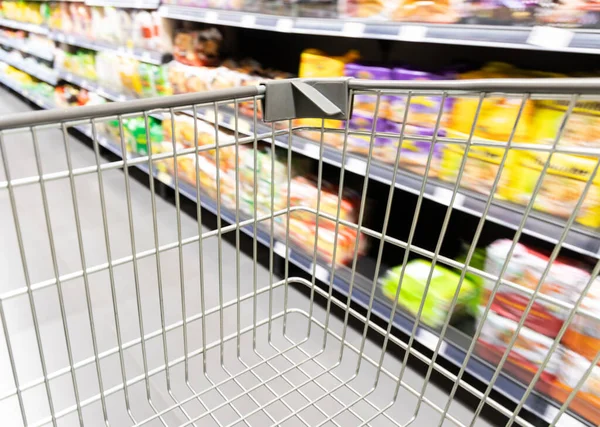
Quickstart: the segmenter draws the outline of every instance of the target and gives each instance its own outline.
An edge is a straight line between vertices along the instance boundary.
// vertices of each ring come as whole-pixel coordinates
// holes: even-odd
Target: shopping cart
[[[580,210],[597,175],[599,149],[561,145],[561,136],[577,102],[600,95],[599,79],[545,79],[430,82],[395,82],[351,80],[279,81],[260,86],[8,116],[0,119],[1,195],[3,212],[15,221],[3,224],[3,235],[14,251],[1,257],[19,261],[2,267],[8,272],[0,296],[0,319],[3,328],[0,395],[4,425],[129,425],[202,426],[273,425],[342,426],[473,425],[486,404],[503,415],[500,424],[531,426],[523,411],[570,322],[576,315],[597,316],[579,308],[592,279],[575,302],[558,301],[539,292],[550,266],[575,231]],[[404,268],[388,321],[382,327],[373,314],[385,244],[405,248],[402,265],[414,254],[460,270],[460,284],[468,273],[480,274],[494,284],[491,302],[501,283],[531,296],[516,330],[482,391],[464,379],[484,322],[480,321],[456,371],[438,361],[448,344],[449,314],[428,352],[422,346],[421,303],[407,343],[393,332]],[[494,277],[470,265],[484,226],[499,202],[496,197],[510,152],[520,149],[591,156],[597,160],[592,174],[578,193],[571,213],[559,223],[549,262],[535,290],[503,279],[508,263]],[[430,170],[439,144],[456,144],[466,151],[481,145],[502,149],[486,194],[478,194],[477,228],[464,262],[455,261],[439,254],[451,216],[461,197],[460,186],[469,156],[463,154],[453,182],[432,192]],[[313,206],[294,205],[291,170],[292,152],[305,150],[318,159],[317,184],[321,190],[325,152],[331,139],[339,145],[339,201],[343,196],[344,180],[359,160],[348,149],[348,139],[354,136],[367,141],[359,209],[353,221],[342,218],[340,204],[333,211],[323,208],[320,190]],[[491,394],[535,300],[553,301],[569,312],[564,325],[515,405],[506,407]],[[396,187],[390,184],[383,224],[377,231],[363,225],[371,174],[377,138],[395,138],[395,157],[388,169],[388,182],[402,186],[409,178],[418,184],[411,189],[418,197],[407,241],[387,235]],[[384,98],[404,101],[402,124],[406,123],[411,103],[420,97],[438,97],[433,136],[420,138],[430,146],[421,177],[401,170],[401,148],[408,132],[403,124],[398,132],[378,132],[376,124]],[[240,210],[240,149],[257,149],[259,144],[285,148],[288,168],[281,179],[273,162],[266,203],[259,203],[258,155],[250,158],[250,213]],[[554,98],[566,105],[560,127],[551,144],[526,144],[514,139],[531,99]],[[482,106],[491,97],[518,99],[517,113],[505,141],[493,142],[473,137]],[[433,252],[412,242],[424,199],[441,199],[447,207],[439,238]],[[438,136],[446,101],[460,96],[476,103],[471,129],[463,138]],[[352,304],[360,241],[366,235],[377,249],[370,293],[361,308]],[[289,232],[293,215],[311,215],[316,223],[312,249],[302,254],[309,276],[292,276],[291,263],[299,253]],[[215,123],[213,142],[199,141],[197,120],[193,120],[192,146],[179,146],[176,114],[211,118],[230,130],[224,135]],[[549,217],[535,212],[534,205],[550,162],[548,155],[526,205],[505,207],[516,212],[515,233],[507,259],[532,220]],[[355,96],[372,96],[374,122],[370,130],[352,130],[347,119]],[[547,421],[557,425],[600,358],[600,353]],[[154,118],[171,119],[172,140],[155,150],[151,129]],[[346,268],[335,261],[341,227],[356,232]],[[333,224],[332,258],[326,261],[320,255],[319,221]],[[67,134],[72,127],[92,136],[93,157],[77,151]],[[466,416],[450,408],[459,390],[474,395],[479,403]],[[432,396],[430,381],[434,373],[448,378],[454,384],[446,397]],[[175,217],[157,193],[155,178],[174,187]],[[129,145],[142,140],[147,154],[102,158],[102,146],[116,153],[127,153]],[[207,189],[200,164],[207,155],[214,160],[213,188]],[[128,124],[134,119],[142,122],[145,132],[132,142],[125,137]],[[198,200],[194,227],[182,210],[189,208],[182,194]],[[203,206],[216,213],[216,228],[207,230],[202,226]],[[418,382],[407,367],[408,360],[425,363],[425,375]],[[241,253],[242,233],[250,235],[252,261],[247,263]],[[149,174],[149,199],[139,188],[139,168]],[[346,296],[334,291],[336,275],[345,273]],[[259,244],[269,247],[268,268],[259,263]],[[105,140],[107,123],[118,130],[116,143]],[[275,254],[284,258],[281,280],[277,275]],[[233,158],[230,171],[220,170],[224,157]],[[234,177],[234,186],[225,190],[224,173]],[[15,167],[19,154],[32,163]],[[391,348],[401,349],[399,358],[387,357]],[[452,313],[458,297],[460,285],[447,312]],[[490,303],[482,308],[481,319],[487,318]],[[434,268],[426,274],[428,290]],[[284,208],[275,205],[283,193]],[[598,262],[591,275],[597,277],[600,266]],[[302,139],[313,133],[313,142]],[[373,344],[372,335],[383,338]]]

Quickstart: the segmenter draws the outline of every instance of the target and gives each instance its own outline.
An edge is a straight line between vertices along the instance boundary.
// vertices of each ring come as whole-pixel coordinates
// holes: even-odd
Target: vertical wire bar
[[[467,269],[475,252],[480,236],[486,221],[487,216],[502,175],[516,132],[521,117],[525,107],[530,98],[530,94],[524,94],[521,104],[507,142],[507,146],[500,162],[497,174],[490,190],[490,194],[486,201],[486,204],[483,210],[465,260],[465,268],[462,269],[457,286],[442,328],[440,332],[439,339],[433,354],[432,361],[425,378],[428,380],[433,370],[434,364],[441,347],[441,343],[449,326],[450,318],[457,303],[460,290],[467,273]],[[440,419],[440,427],[443,423],[453,398],[449,398]],[[425,393],[426,385],[422,393]],[[456,387],[459,382],[454,383]]]
[[[45,181],[41,178],[40,183],[40,189],[49,244],[52,265],[54,274],[56,278],[57,293],[62,324],[68,360],[70,368],[70,373],[80,426],[83,426],[83,417],[76,375],[74,365],[73,355],[66,310],[64,301],[64,297],[58,264],[56,248],[46,189]],[[43,176],[43,169],[36,129],[31,127],[34,152],[37,170],[39,176]]]
[[[166,338],[163,287],[161,261],[161,255],[158,250],[159,246],[158,221],[157,217],[156,200],[154,177],[154,170],[152,150],[148,149],[148,169],[152,216],[153,238],[156,251],[156,262],[157,284],[159,299],[159,305],[161,328],[161,334],[163,349],[163,357],[165,361],[165,375],[168,389],[170,389],[170,369],[168,361],[168,354]],[[149,128],[149,112],[143,113],[146,130],[147,141],[150,141]],[[147,396],[148,402],[152,409],[157,412],[156,408],[152,402],[148,385]],[[163,425],[168,426],[163,418],[159,417]],[[176,153],[174,152],[174,161],[177,162]]]
[[[239,159],[239,133],[238,129],[239,111],[239,107],[237,99],[234,99],[234,128],[235,150],[235,221],[237,226],[235,230],[236,252],[236,311],[237,309],[236,318],[237,322],[236,325],[237,329],[236,346],[237,356],[239,360],[241,356],[240,344],[241,336],[241,287],[240,258],[240,211],[240,182]]]
[[[372,388],[363,395],[359,397],[349,404],[345,406],[319,424],[319,426],[339,415],[345,410],[364,400],[375,391],[382,366],[386,348],[388,343],[398,298],[401,286],[403,274],[407,261],[408,256],[410,251],[410,247],[415,230],[427,180],[429,173],[434,148],[437,138],[447,92],[443,92],[440,108],[437,118],[424,175],[421,190],[416,207],[404,257],[403,266],[395,299],[392,311],[388,325],[388,330],[384,339],[384,343],[376,373],[376,379]],[[352,380],[358,376],[359,363],[357,368],[350,380]],[[401,375],[397,383],[397,388],[401,383]],[[341,363],[341,351],[340,358],[337,364]],[[402,370],[407,362],[404,361]],[[365,421],[363,425],[367,424],[370,421]],[[408,353],[408,349],[405,355],[405,360]],[[374,137],[374,130],[371,136]],[[371,151],[368,156],[371,157]],[[363,200],[360,205],[364,204]],[[371,139],[371,147],[373,141]]]
[[[533,207],[535,196],[540,188],[551,157],[549,153],[547,160],[544,165],[533,194],[525,209],[523,217],[516,232],[504,262],[498,274],[498,278],[493,288],[486,306],[480,320],[471,343],[460,368],[455,384],[454,384],[449,397],[439,425],[441,427],[453,398],[458,388],[459,383],[465,371],[478,339],[496,294],[499,288],[501,280],[509,265],[509,262],[515,249],[527,219],[530,211]],[[553,145],[553,151],[556,146],[564,130],[566,124],[567,116],[573,109],[576,103],[577,95],[572,96],[572,97],[558,132]],[[489,199],[487,207],[488,209],[490,200]]]
[[[128,213],[128,218],[132,255],[132,263],[136,296],[136,302],[138,314],[138,323],[140,330],[140,342],[146,391],[148,397],[150,394],[150,386],[149,382],[147,356],[146,342],[144,338],[145,334],[145,329],[143,323],[143,316],[139,278],[139,269],[137,255],[137,246],[135,240],[135,230],[133,216],[133,209],[131,197],[131,193],[129,173],[128,156],[124,135],[123,116],[118,117],[121,152],[124,165],[123,168],[126,198]],[[135,422],[130,406],[128,392],[126,392],[126,407],[131,418]],[[146,127],[147,151],[152,149],[148,130]]]
[[[360,239],[367,197],[370,170],[373,153],[373,149],[381,99],[381,91],[377,91],[376,101],[375,106],[371,131],[367,161],[363,183],[359,213],[357,221],[356,238],[353,254],[350,280],[345,309],[343,327],[340,342],[340,352],[337,360],[341,363],[345,346],[344,344],[347,332],[350,310],[355,279]],[[359,371],[357,369],[352,378],[357,376]],[[342,204],[342,199],[338,199],[338,203]]]
[[[600,271],[600,260],[598,260],[588,282],[578,298],[573,308],[570,312],[568,317],[563,324],[541,365],[539,367],[536,373],[530,382],[524,394],[505,427],[511,427],[519,413],[536,384],[559,344],[564,334],[567,330],[574,318],[577,312]],[[597,162],[593,175],[597,174],[598,167],[600,163]],[[593,178],[589,180],[593,182]]]
[[[349,128],[350,116],[345,122],[342,154],[340,168],[340,174],[338,194],[338,203],[336,211],[336,217],[334,231],[334,238],[332,256],[331,271],[329,283],[328,298],[326,309],[326,315],[323,330],[324,328],[324,333],[321,352],[325,350],[327,342],[330,318],[333,293],[333,286],[335,278],[335,272],[337,252],[337,244],[338,240],[341,210],[341,201],[343,197],[343,191],[345,174],[347,149],[348,143]],[[353,90],[350,90],[349,99],[353,99]]]
[[[194,146],[195,152],[196,182],[197,204],[196,208],[198,233],[199,267],[199,283],[200,289],[201,319],[202,359],[203,373],[206,377],[207,374],[206,363],[206,326],[205,311],[206,313],[205,302],[204,273],[203,248],[203,240],[201,195],[199,154],[198,137],[198,117],[197,106],[193,104],[192,109],[194,117]]]
[[[573,400],[574,399],[589,377],[592,371],[600,362],[600,350],[594,359],[590,364],[578,382],[569,395],[548,427],[554,427],[568,408]]]
[[[405,251],[403,258],[403,262],[397,288],[384,339],[380,361],[377,371],[376,376],[379,377],[386,349],[389,342],[389,338],[393,324],[393,320],[395,316],[398,304],[398,300],[400,293],[403,279],[414,236],[422,202],[425,191],[429,173],[433,151],[438,135],[442,115],[445,102],[447,96],[447,92],[443,92],[441,99],[440,109],[437,117],[427,161],[419,194],[413,217]],[[402,381],[398,379],[398,385]]]
[[[322,190],[323,160],[325,125],[325,120],[321,119],[321,132],[319,144],[318,173],[317,171],[317,197],[315,223],[315,240],[313,249],[312,266],[312,273],[310,297],[308,316],[307,339],[310,337],[312,331],[312,327],[314,312],[314,305],[316,281],[317,255],[318,253],[319,224]]]
[[[176,212],[176,222],[178,249],[178,258],[180,282],[180,302],[182,313],[182,329],[184,357],[184,377],[189,378],[188,334],[187,323],[187,315],[185,285],[183,258],[182,232],[181,221],[181,206],[179,189],[178,158],[175,154],[174,161],[174,182],[175,192],[174,192]],[[176,133],[175,116],[173,108],[170,109],[171,125],[171,136],[173,151],[175,153],[177,149],[176,144]],[[168,392],[172,399],[177,403],[178,401],[168,382]],[[181,404],[179,407],[184,416],[190,420],[192,419]]]
[[[30,279],[25,250],[18,213],[14,191],[11,180],[8,158],[4,148],[4,134],[0,131],[0,157],[2,157],[11,207],[16,234],[25,282],[27,289],[28,300],[32,315],[32,320],[38,348],[38,353],[40,357],[40,363],[44,380],[44,384],[48,400],[50,415],[53,426],[57,426],[52,395],[48,379],[48,375],[42,342],[38,318]]]
[[[485,93],[480,93],[476,110],[473,121],[466,143],[463,156],[456,178],[450,202],[448,205],[432,260],[430,269],[421,301],[415,320],[403,362],[400,378],[401,380],[405,371],[409,353],[412,348],[417,329],[420,323],[423,307],[428,294],[430,285],[449,223],[468,158],[469,153],[479,117],[483,101],[485,97]],[[417,402],[413,415],[406,424],[406,426],[410,425],[416,419],[421,407],[422,399],[427,388],[429,379],[436,359],[443,341],[444,335],[440,335],[433,354],[431,363],[421,389],[420,393],[420,397]],[[505,161],[508,154],[513,135],[519,122],[520,116],[524,108],[527,96],[526,95],[520,105],[520,108],[508,142],[509,146],[506,148],[503,159]],[[454,298],[458,298],[462,282],[459,281],[452,300],[454,303]],[[499,167],[494,183],[499,182],[503,168]],[[448,325],[451,314],[450,310],[446,316],[444,326]],[[393,403],[397,398],[397,394],[399,390],[399,382],[394,395]],[[489,201],[494,198],[495,188],[490,192]],[[477,242],[474,241],[471,248],[473,252]]]
[[[257,313],[258,309],[257,304],[258,300],[257,291],[257,279],[258,257],[257,239],[258,231],[257,190],[258,192],[257,169],[257,115],[257,98],[254,96],[253,105],[253,130],[254,135],[253,144],[253,289],[254,297],[252,298],[253,310],[253,315],[252,348],[256,354]],[[269,294],[269,301],[272,295]],[[269,283],[269,287],[271,287],[272,283]],[[272,292],[271,288],[268,292]],[[269,310],[269,316],[271,313]]]
[[[4,148],[4,133],[0,131],[0,156],[3,164],[12,211],[14,224],[16,229],[19,246],[20,255],[22,259],[22,267],[24,271],[24,275],[28,291],[30,291],[31,282],[28,273],[27,265],[24,257],[25,253],[23,248],[19,222],[16,215],[16,206],[14,198],[14,190],[12,186],[8,164],[8,160]],[[3,299],[0,299],[0,321],[3,327],[3,332],[7,349],[20,410],[24,426],[28,424],[22,393],[20,389],[20,383],[12,349],[12,345],[9,333],[7,321],[4,309]],[[34,327],[39,347],[39,333],[37,327]],[[45,382],[47,383],[47,377],[46,372],[43,372]],[[47,396],[50,400],[50,395]]]
[[[107,213],[103,179],[103,173],[101,167],[99,145],[95,120],[91,118],[90,122],[92,134],[92,141],[94,152],[96,165],[98,173],[98,185],[104,236],[104,242],[106,247],[106,251],[112,302],[114,313],[115,329],[117,341],[121,374],[124,386],[124,394],[127,387],[127,372],[125,366],[122,337],[119,314],[116,290],[111,246]]]
[[[292,169],[292,142],[293,144],[292,135],[292,121],[291,118],[288,122],[288,132],[287,155],[287,186],[286,217],[285,247],[284,270],[284,299],[283,312],[284,310],[283,319],[283,335],[286,336],[287,326],[287,314],[288,306],[289,284],[288,282],[289,278],[289,257],[291,252],[289,244],[289,237],[291,217],[291,191]]]
[[[359,370],[362,362],[364,349],[368,332],[379,275],[389,220],[394,196],[396,188],[395,186],[403,143],[404,144],[406,124],[408,117],[408,113],[412,98],[412,92],[408,91],[406,102],[398,143],[398,147],[395,158],[392,178],[388,194],[386,209],[382,230],[382,236],[380,240],[375,270],[373,277],[372,287],[368,305],[365,324],[363,330],[359,351],[356,370]],[[382,367],[383,361],[383,356],[385,353],[385,348],[382,348],[382,355],[378,365]],[[379,371],[375,378],[374,387],[377,387],[379,376]]]
[[[218,274],[218,282],[219,288],[218,292],[219,302],[220,342],[220,363],[222,367],[224,364],[224,330],[223,295],[223,281],[222,258],[222,230],[221,207],[220,167],[220,158],[218,118],[218,107],[216,101],[213,104],[215,119],[214,127],[215,131],[215,149],[216,171],[216,187],[217,227],[217,252]]]
[[[474,424],[485,403],[506,360],[514,344],[539,291],[549,271],[551,265],[558,255],[564,241],[588,190],[592,182],[591,180],[587,182],[583,192],[566,224],[564,229],[550,257],[547,265],[522,316],[502,358],[496,368],[488,386],[476,410],[471,422],[470,427]],[[550,163],[551,158],[562,135],[568,119],[577,101],[578,95],[573,95],[556,137],[553,143],[551,151],[548,155],[533,192],[525,213],[521,224],[515,235],[520,235],[538,194]],[[472,347],[478,338],[494,297],[506,269],[512,256],[512,250],[509,256],[507,256],[501,274],[495,284],[493,295],[491,295],[487,305],[486,310],[474,337]],[[511,247],[513,250],[516,245],[518,238],[515,238]]]
[[[271,167],[270,188],[271,192],[270,197],[270,209],[271,213],[270,218],[270,234],[269,257],[269,283],[268,306],[268,311],[267,342],[272,343],[272,329],[273,305],[273,298],[274,266],[274,224],[275,220],[274,215],[275,183],[275,121],[271,125]],[[257,186],[258,184],[255,179],[254,185]],[[258,155],[255,151],[255,157]]]

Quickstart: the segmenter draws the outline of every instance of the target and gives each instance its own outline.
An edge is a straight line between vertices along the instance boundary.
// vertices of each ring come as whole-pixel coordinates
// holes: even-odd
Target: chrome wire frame
[[[575,314],[600,319],[579,307],[600,269],[598,261],[582,294],[573,305],[540,294],[540,289],[571,228],[594,178],[587,182],[534,291],[504,279],[508,261],[496,277],[470,266],[510,150],[524,148],[512,143],[526,104],[533,96],[522,86],[470,90],[478,104],[468,138],[460,142],[438,137],[446,98],[465,95],[464,88],[432,86],[441,103],[407,241],[387,235],[396,190],[390,185],[381,232],[363,225],[375,139],[382,135],[399,140],[392,169],[392,183],[397,179],[410,104],[427,86],[411,88],[357,84],[350,90],[375,97],[372,130],[363,132],[352,131],[347,120],[342,129],[328,129],[324,120],[316,127],[295,126],[292,120],[272,124],[270,132],[245,134],[238,129],[241,120],[251,120],[253,130],[259,128],[258,106],[264,95],[259,91],[231,91],[212,100],[205,96],[192,103],[192,97],[168,107],[168,99],[159,105],[139,101],[128,110],[101,109],[101,114],[78,117],[68,116],[55,125],[44,120],[27,127],[21,119],[0,129],[0,154],[4,176],[0,190],[8,195],[24,281],[0,292],[0,311],[7,367],[13,384],[0,389],[0,404],[12,402],[23,426],[58,425],[60,420],[76,415],[76,424],[85,425],[88,408],[99,408],[104,425],[126,425],[112,419],[113,401],[122,401],[128,425],[220,425],[281,425],[292,419],[305,426],[339,425],[376,426],[383,420],[389,425],[408,426],[417,420],[424,404],[439,414],[438,427],[448,421],[458,426],[473,426],[486,404],[508,418],[508,425],[532,426],[520,413]],[[425,299],[421,303],[407,343],[394,335],[393,326],[407,261],[412,253],[433,261],[425,289],[426,294],[437,264],[462,270],[448,313],[456,306],[461,285],[469,272],[496,283],[457,375],[437,362],[451,322],[447,315],[432,354],[425,354],[414,347]],[[440,255],[471,146],[479,145],[474,134],[484,98],[504,92],[522,100],[496,174],[464,263]],[[515,408],[506,408],[490,395],[535,300],[560,304],[569,314],[549,352]],[[481,330],[500,285],[526,292],[531,298],[486,389],[482,392],[463,379]],[[335,215],[322,211],[323,157],[326,135],[338,132],[343,138],[337,197],[342,200],[347,169],[349,135],[369,136],[369,146],[356,224],[342,219],[340,202]],[[414,241],[435,148],[435,144],[461,143],[465,150],[434,251],[419,247]],[[173,164],[173,188],[180,189],[179,157],[194,156],[197,229],[195,235],[185,237],[182,228],[182,202],[179,190],[174,192],[176,240],[161,245],[156,180],[161,178],[157,165],[171,160]],[[348,227],[377,245],[377,257],[366,312],[353,308],[352,297],[359,260],[359,239],[354,242],[349,270],[349,293],[340,299],[334,291],[339,227]],[[22,187],[39,189],[54,277],[33,283],[16,195]],[[81,269],[61,272],[47,188],[53,181],[68,181]],[[308,130],[318,133],[317,197],[316,208],[292,205],[293,137]],[[205,231],[201,199],[207,197],[201,181],[200,157],[210,152],[218,166],[223,149],[235,149],[235,206],[223,206],[220,167],[215,168],[216,228]],[[87,260],[76,180],[86,176],[97,177],[106,262],[91,265]],[[258,215],[258,155],[253,155],[253,213],[241,213],[239,148],[243,146],[257,151],[261,142],[271,148],[269,215]],[[35,293],[56,288],[68,364],[49,371]],[[144,119],[148,154],[114,160],[103,159],[98,127],[108,119],[117,119],[120,137],[115,143],[122,154],[127,152],[123,120],[132,116]],[[7,307],[26,297],[41,374],[24,382],[21,365],[14,351],[14,333]],[[104,175],[122,170],[131,255],[114,258]],[[372,315],[385,244],[404,250],[400,279],[386,328],[381,327]],[[233,110],[232,131],[225,141],[217,120],[214,124],[214,144],[199,144],[198,120],[194,120],[194,147],[181,149],[177,143],[176,113],[197,117],[199,110],[210,110],[217,119],[224,106]],[[315,216],[316,228],[308,279],[290,274],[290,216],[297,211]],[[83,281],[91,350],[85,357],[75,356],[64,296],[65,283]],[[131,173],[134,167],[149,172],[152,248],[138,250]],[[107,273],[116,345],[101,350],[98,341],[98,321],[90,276]],[[18,130],[31,136],[37,173],[14,179],[7,139]],[[400,135],[387,135],[376,132],[382,95],[403,95],[406,102]],[[57,172],[44,172],[39,133],[60,131],[67,169]],[[74,167],[68,129],[90,126],[94,153],[94,164]],[[132,268],[136,315],[132,325],[123,325],[131,320],[121,311],[115,269]],[[149,119],[157,115],[171,119],[171,152],[153,153]],[[144,307],[140,262],[154,258],[158,313]],[[449,408],[460,387],[480,401],[470,421],[453,416]],[[333,260],[327,265],[319,259],[319,220],[334,222]],[[426,395],[433,371],[454,382],[446,403],[441,406]],[[550,163],[549,154],[529,203],[523,208],[507,261],[517,246]],[[558,145],[566,124],[581,95],[572,93],[554,144],[535,149],[550,153],[574,151]],[[268,235],[268,284],[259,286],[259,231]],[[404,379],[410,358],[428,365],[422,387],[415,387]],[[97,393],[81,397],[78,373],[91,368],[97,383]],[[286,182],[275,182],[275,150],[286,144]],[[241,232],[251,235],[252,269],[241,271]],[[68,379],[73,398],[58,407],[52,384]],[[32,418],[30,394],[43,387],[45,416]],[[198,275],[190,281],[184,251],[197,245]],[[107,387],[102,363],[117,358],[118,381]],[[178,277],[164,277],[163,255],[175,251]],[[584,376],[550,423],[556,424],[586,380]],[[225,276],[231,263],[235,263],[233,298],[227,299]],[[216,239],[216,265],[207,265],[205,244]],[[361,323],[359,344],[347,339],[351,320]],[[390,345],[405,351],[397,365],[386,362]],[[400,410],[399,395],[414,397],[413,414]],[[290,297],[291,288],[308,289],[308,304]],[[383,338],[377,352],[367,351],[371,333]],[[167,307],[165,293],[177,288],[178,305]],[[275,194],[286,191],[286,208],[275,210]],[[241,117],[240,102],[253,104],[253,118]],[[209,340],[208,323],[217,318],[218,339]],[[128,360],[133,350],[140,350],[135,361],[142,369],[134,373]],[[276,237],[274,222],[285,219],[284,238]],[[155,343],[160,340],[159,364],[150,363]],[[328,283],[319,284],[318,269],[328,268]],[[236,259],[224,259],[225,245],[233,245]],[[234,221],[226,226],[221,218],[224,211],[233,211]],[[279,279],[275,254],[283,257],[283,278]],[[216,268],[216,283],[208,283],[204,272]],[[226,317],[235,312],[235,329],[229,333]],[[123,328],[137,327],[136,337],[123,337]],[[217,290],[217,301],[207,301],[211,286]],[[245,281],[251,282],[250,292],[241,290]],[[178,309],[176,322],[166,314]],[[149,331],[147,325],[157,321],[160,326]],[[583,153],[600,157],[598,149]],[[200,337],[191,332],[200,323]],[[269,304],[266,310],[259,307],[259,300]],[[543,88],[536,88],[535,96],[544,95]],[[192,287],[199,301],[187,294]],[[283,252],[275,250],[277,243],[284,246]],[[182,341],[172,341],[175,333]],[[592,176],[598,173],[598,160]],[[199,310],[189,309],[199,303]]]

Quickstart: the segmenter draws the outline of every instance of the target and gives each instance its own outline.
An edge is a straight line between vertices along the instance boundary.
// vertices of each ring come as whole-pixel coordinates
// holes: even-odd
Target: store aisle
[[[54,266],[39,184],[16,187],[15,196],[29,275],[25,278],[7,190],[0,191],[0,287],[16,368],[29,424],[34,424],[50,414],[47,397],[50,390],[54,412],[70,412],[58,421],[60,426],[79,425],[73,385],[75,381],[80,402],[95,400],[81,411],[86,426],[103,425],[102,403],[96,397],[100,391],[89,319],[93,319],[103,390],[110,392],[105,402],[112,426],[132,425],[124,400],[128,397],[136,423],[155,416],[147,397],[159,412],[171,407],[176,400],[190,399],[183,407],[145,425],[180,425],[206,411],[187,386],[183,364],[184,344],[181,322],[184,306],[188,318],[196,317],[187,327],[188,353],[202,348],[200,273],[202,261],[205,308],[212,313],[204,316],[206,344],[238,331],[237,305],[217,310],[220,303],[236,300],[238,283],[241,296],[271,284],[269,269],[258,264],[255,272],[252,258],[242,253],[237,264],[236,246],[215,236],[204,239],[202,260],[198,243],[187,244],[179,251],[176,243],[157,258],[151,253],[137,261],[137,271],[131,261],[132,242],[138,254],[155,248],[154,228],[156,224],[159,246],[178,242],[177,213],[173,203],[156,196],[156,223],[148,186],[130,179],[133,233],[130,229],[124,174],[119,168],[102,173],[106,215],[104,219],[97,174],[78,175],[75,179],[77,205],[82,231],[84,260],[80,255],[71,189],[68,178],[46,182],[46,194],[56,262]],[[258,383],[287,368],[276,364],[290,362],[279,356],[273,358],[273,367],[262,365],[257,375],[239,374],[238,385],[230,382],[201,396],[205,406],[216,409],[214,418],[204,417],[195,425],[243,425],[235,411],[250,415],[245,425],[272,425],[269,415],[278,420],[324,394],[330,394],[317,402],[317,407],[300,412],[303,418],[291,417],[281,425],[360,425],[357,417],[370,418],[376,411],[364,401],[352,407],[354,413],[337,416],[335,424],[325,420],[357,397],[348,387],[339,387],[334,374],[343,379],[352,379],[358,358],[346,347],[340,366],[326,374],[323,367],[334,366],[340,354],[339,341],[329,336],[325,353],[303,364],[305,373],[295,369],[261,387]],[[206,352],[208,380],[203,373],[202,355],[189,358],[189,385],[198,391],[230,376],[218,363],[222,350],[225,368],[240,373],[244,368],[236,357],[236,339]],[[5,145],[12,179],[38,175],[31,135],[6,136]],[[66,170],[67,164],[62,133],[46,129],[38,133],[39,155],[44,174]],[[256,313],[250,298],[239,304],[241,330],[283,309],[284,286],[256,298]],[[410,419],[419,399],[402,388],[395,405],[386,412],[391,418],[377,417],[370,425],[393,425],[391,419],[403,424]],[[4,425],[21,425],[21,417],[12,381],[0,381],[0,396],[13,395],[0,401]],[[67,138],[74,167],[92,166],[96,162],[93,150],[75,138]],[[299,348],[284,353],[290,359],[318,354],[322,342],[322,329],[313,324],[312,338]],[[41,379],[44,374],[36,342],[36,330],[27,294],[23,291],[27,281],[35,286],[33,298],[45,362],[45,372],[50,375],[48,389]],[[375,367],[363,361],[358,375],[350,384],[359,394],[370,391],[375,377]],[[392,397],[395,384],[384,374],[370,400],[382,409]],[[0,114],[29,111],[30,107],[10,93],[0,89]],[[307,319],[294,311],[286,317],[290,337],[306,337]],[[440,415],[426,404],[422,404],[414,426],[438,425]],[[241,360],[249,364],[261,361],[252,349],[252,332],[241,335]],[[319,373],[318,381],[300,386],[281,402],[267,406],[268,415],[255,409],[296,385]],[[289,308],[310,309],[309,299],[294,286],[289,286]],[[182,212],[181,233],[183,241],[198,235],[197,220]],[[277,354],[267,342],[267,325],[257,328],[257,349],[262,356]],[[3,335],[0,339],[0,378],[13,378]],[[430,383],[424,395],[431,401],[444,407],[448,393]],[[280,350],[290,345],[282,336],[282,318],[272,322],[273,342]],[[423,385],[423,375],[407,367],[402,380],[419,391]],[[462,422],[469,423],[473,411],[454,401],[449,412]],[[87,276],[92,312],[91,317],[86,302],[86,282],[79,272],[84,262],[87,267],[100,267]],[[402,362],[389,354],[384,358],[384,367],[397,376]],[[360,348],[363,331],[348,327],[346,341]],[[367,356],[379,361],[380,344],[367,340],[364,351]],[[233,409],[223,402],[240,394],[243,388],[255,387],[251,397],[236,399]],[[343,319],[331,315],[330,328],[342,334]],[[60,276],[64,313],[56,286],[51,283],[57,269]],[[327,318],[325,308],[315,303],[314,317],[323,321]],[[143,349],[139,342],[142,327],[145,335],[154,333]],[[105,267],[109,256],[120,264],[110,270]],[[127,397],[121,389],[124,377],[130,384]],[[127,346],[122,354],[116,350],[119,340]],[[172,362],[167,376],[163,368],[166,359]],[[164,335],[159,332],[163,326],[175,325]],[[65,338],[63,314],[68,328],[69,343]],[[74,373],[64,368],[74,363],[78,366]],[[6,180],[5,171],[0,166],[0,181]],[[157,371],[147,380],[144,371]],[[478,419],[476,426],[488,424]],[[105,237],[105,219],[109,234]]]

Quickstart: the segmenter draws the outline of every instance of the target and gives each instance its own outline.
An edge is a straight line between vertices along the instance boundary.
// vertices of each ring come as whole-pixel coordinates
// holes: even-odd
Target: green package
[[[443,325],[448,313],[453,297],[458,285],[460,275],[446,268],[436,265],[433,271],[430,284],[421,315],[421,321],[425,324],[435,328]],[[409,262],[406,266],[405,272],[398,299],[399,305],[415,316],[417,315],[423,296],[427,280],[431,270],[431,262],[419,259]],[[462,283],[454,311],[455,315],[469,310],[477,296],[477,286],[465,277]],[[388,298],[393,299],[397,291],[402,266],[397,266],[387,271],[385,276],[381,280],[382,291]]]

